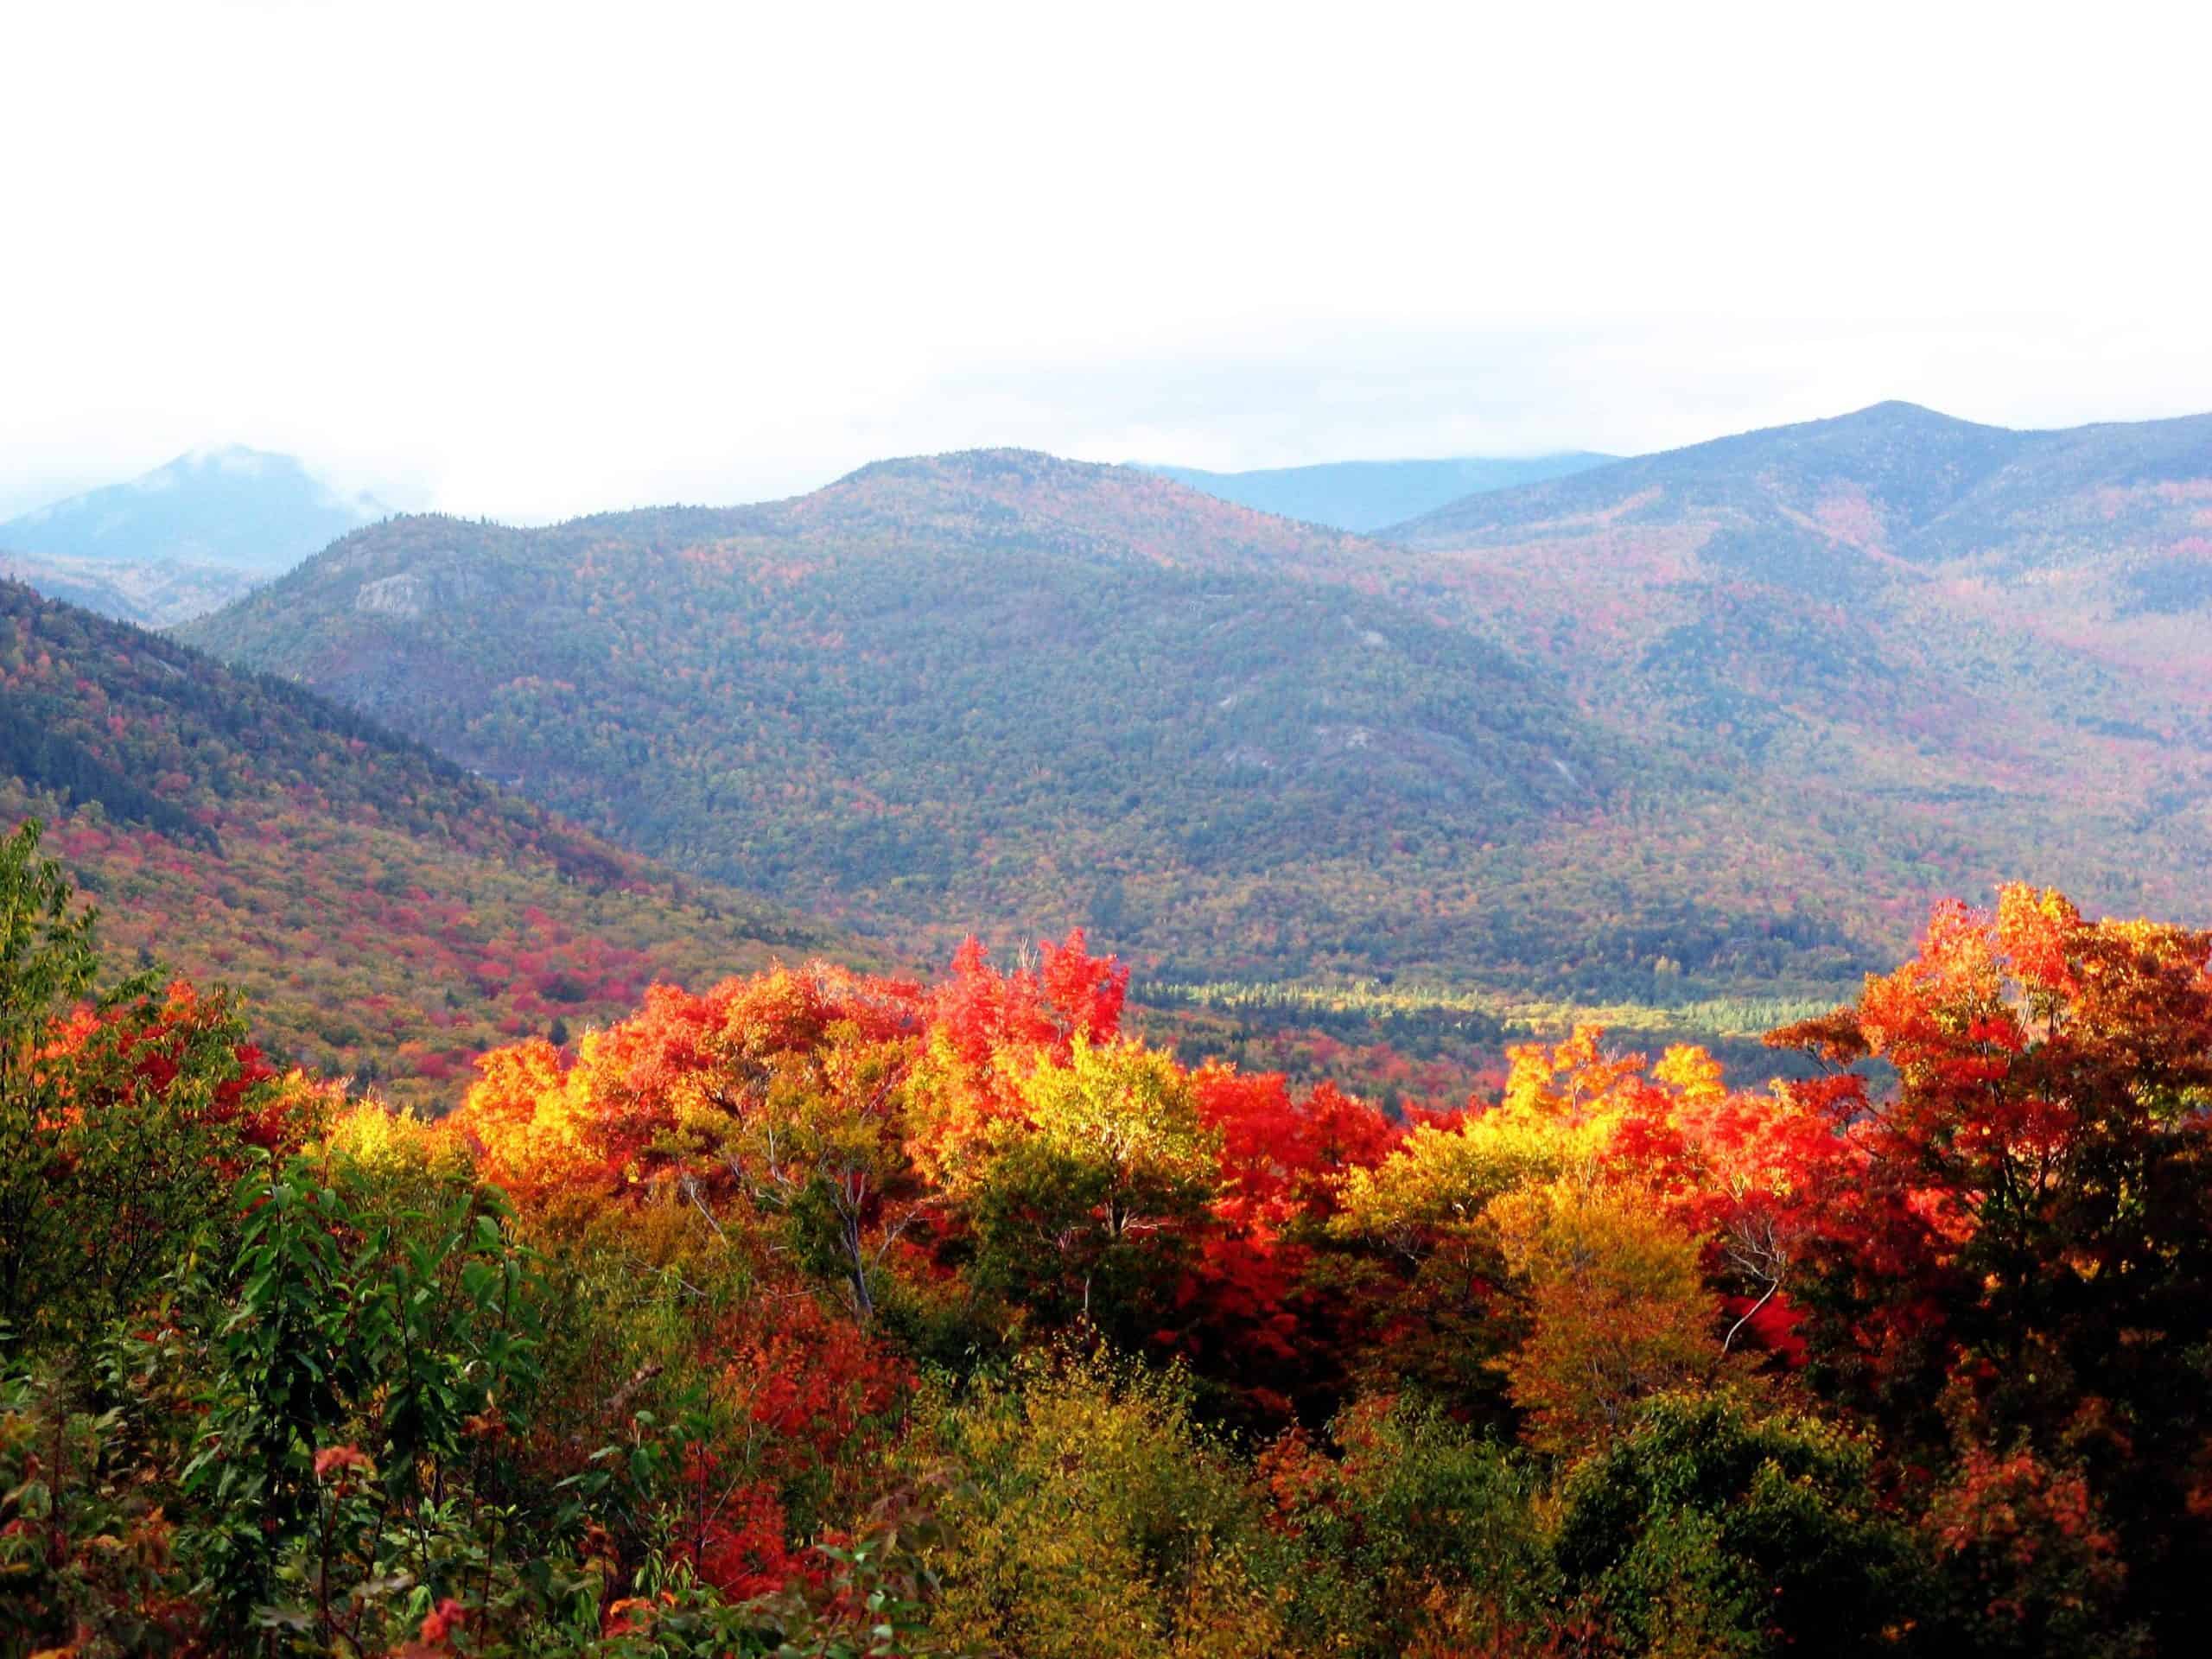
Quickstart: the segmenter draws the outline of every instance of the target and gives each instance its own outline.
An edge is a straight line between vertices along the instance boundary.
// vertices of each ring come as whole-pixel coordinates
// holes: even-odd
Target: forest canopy
[[[459,1109],[433,1122],[268,1061],[229,990],[105,961],[99,925],[28,824],[0,849],[0,1654],[713,1655],[2140,1654],[2183,1650],[2212,1584],[2212,1207],[2205,1168],[2212,1066],[2212,933],[2082,916],[2057,893],[2012,887],[1989,913],[1939,906],[1916,953],[1839,1008],[1771,1033],[1816,1073],[1745,1090],[1696,1046],[1643,1055],[1593,1027],[1516,1047],[1501,1090],[1387,1112],[1345,1092],[1151,1047],[1125,1027],[1126,970],[1073,934],[1001,967],[971,943],[931,982],[791,963],[693,991],[658,984],[626,1018],[483,1052]]]

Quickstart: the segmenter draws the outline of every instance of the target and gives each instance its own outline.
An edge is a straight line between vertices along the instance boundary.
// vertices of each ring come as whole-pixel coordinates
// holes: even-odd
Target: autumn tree
[[[1351,1169],[1343,1178],[1341,1210],[1328,1224],[1334,1236],[1382,1251],[1399,1268],[1402,1288],[1378,1313],[1380,1349],[1375,1365],[1382,1374],[1412,1379],[1470,1409],[1510,1417],[1499,1391],[1500,1362],[1515,1337],[1506,1283],[1510,1274],[1491,1205],[1517,1191],[1592,1172],[1619,1123],[1624,1091],[1636,1079],[1642,1061],[1605,1056],[1598,1029],[1585,1027],[1559,1046],[1532,1044],[1516,1047],[1504,1096],[1496,1106],[1472,1106],[1453,1121],[1418,1123],[1379,1164]]]
[[[1872,1448],[1864,1440],[1821,1421],[1726,1392],[1657,1395],[1638,1410],[1630,1433],[1575,1469],[1563,1484],[1554,1550],[1568,1594],[1580,1601],[1607,1643],[1597,1650],[1690,1656],[1801,1654],[1852,1659],[1908,1641],[1922,1587],[1905,1529],[1883,1510],[1874,1477]]]
[[[954,1196],[972,1222],[979,1243],[978,1268],[986,1281],[1052,1317],[1124,1324],[1149,1282],[1163,1279],[1182,1235],[1203,1216],[1217,1167],[1217,1135],[1201,1119],[1188,1077],[1169,1056],[1129,1040],[1095,1043],[1078,1034],[1064,1061],[1046,1058],[1014,1084],[1019,1115],[1001,1121],[955,1173]]]
[[[52,1020],[92,988],[99,972],[92,910],[72,911],[73,890],[58,863],[38,855],[43,826],[33,819],[0,843],[0,1322],[20,1317],[28,1279],[43,1254],[48,1170],[54,1160],[52,1128],[62,1108],[41,1057]]]
[[[923,1400],[909,1455],[939,1489],[944,1540],[931,1561],[942,1582],[936,1628],[958,1652],[1018,1653],[1038,1659],[1260,1659],[1292,1651],[1280,1624],[1283,1597],[1271,1573],[1278,1558],[1224,1447],[1193,1418],[1185,1380],[1094,1354],[1037,1354],[1020,1363],[1012,1385],[988,1382],[957,1404],[935,1396]]]
[[[1626,1185],[1570,1178],[1503,1195],[1487,1208],[1508,1269],[1519,1287],[1527,1335],[1502,1362],[1515,1404],[1524,1415],[1524,1437],[1536,1450],[1570,1458],[1597,1449],[1624,1427],[1637,1402],[1658,1392],[1699,1386],[1710,1379],[1720,1355],[1713,1331],[1713,1303],[1700,1275],[1697,1243],[1656,1208],[1648,1192]]]
[[[40,827],[33,822],[0,844],[0,1326],[29,1325],[82,1335],[124,1313],[191,1242],[196,1228],[222,1215],[226,1194],[251,1150],[286,1151],[309,1133],[328,1105],[328,1092],[300,1078],[280,1079],[251,1042],[232,998],[147,970],[96,992],[101,973],[93,910],[73,908],[72,887],[58,864],[38,855]]]
[[[677,1133],[690,1130],[710,1143],[739,1190],[760,1213],[784,1220],[808,1264],[839,1280],[855,1314],[866,1324],[875,1313],[874,1274],[883,1254],[929,1206],[906,1155],[897,1110],[911,1047],[901,1040],[872,1039],[850,1020],[828,1025],[810,1047],[779,1053],[746,1086],[710,1088],[703,1097],[721,1116],[713,1122],[696,1110],[678,1115]]]
[[[1936,909],[1917,957],[1890,975],[1870,978],[1857,1003],[1772,1035],[1845,1071],[1809,1090],[1861,1160],[1855,1179],[1834,1189],[1818,1252],[1816,1356],[1830,1384],[1876,1412],[1895,1435],[1940,1445],[1949,1436],[1934,1408],[1950,1389],[1969,1393],[1987,1455],[2003,1458],[2022,1445],[2088,1471],[2093,1492],[2120,1529],[2138,1605],[2180,1624],[2204,1611],[2212,1574],[2212,1376],[2202,1360],[2212,1338],[2212,933],[2142,921],[2087,921],[2060,894],[2013,886],[1986,916],[1949,904]],[[1873,1060],[1891,1068],[1895,1085],[1878,1088],[1856,1065]]]

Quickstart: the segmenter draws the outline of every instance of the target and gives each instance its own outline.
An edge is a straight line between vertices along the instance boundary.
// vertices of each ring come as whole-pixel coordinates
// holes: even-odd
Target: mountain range
[[[1522,459],[1476,458],[1342,461],[1290,467],[1224,473],[1162,464],[1143,467],[1208,494],[1274,514],[1337,529],[1369,533],[1445,506],[1468,495],[1548,480],[1604,465],[1613,457],[1586,452],[1569,452]]]
[[[2007,832],[2045,860],[2077,863],[2170,835],[2193,847],[2207,816],[2204,629],[2212,581],[2212,416],[2041,432],[2010,432],[1891,403],[1838,419],[1745,435],[1495,496],[1471,497],[1390,530],[1363,578],[1387,589],[1426,592],[1439,609],[1496,637],[1511,637],[1618,729],[1681,734],[1714,765],[1735,764],[1794,788],[1907,804],[1917,815]],[[2173,870],[2153,868],[2142,879],[2167,884],[2170,902],[2193,910]]]
[[[1533,997],[1679,1003],[1747,991],[1827,993],[1902,946],[1930,898],[2025,875],[2069,886],[2092,905],[2190,915],[2212,908],[2212,747],[2180,645],[2200,623],[2212,461],[2202,421],[2016,434],[1894,404],[1475,494],[1367,538],[1243,509],[1146,472],[996,450],[878,463],[810,495],[752,507],[609,514],[538,531],[409,517],[354,531],[287,576],[186,631],[207,649],[315,688],[644,853],[929,952],[972,927],[1006,938],[1084,924],[1158,982],[1452,985]]]
[[[157,630],[213,611],[253,588],[255,579],[241,572],[216,566],[161,560],[139,563],[20,555],[0,550],[0,577],[30,585],[46,597],[62,601],[119,620]]]

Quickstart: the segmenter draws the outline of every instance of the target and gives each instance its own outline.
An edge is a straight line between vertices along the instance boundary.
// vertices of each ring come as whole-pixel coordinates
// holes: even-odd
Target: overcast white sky
[[[1897,397],[2011,425],[2152,416],[2212,409],[2207,7],[1823,4],[1440,7],[821,5],[73,3],[0,6],[0,512],[148,467],[193,446],[235,441],[298,453],[410,501],[522,519],[666,499],[728,502],[801,491],[878,455],[998,443],[1230,467],[1345,457],[1656,448]]]

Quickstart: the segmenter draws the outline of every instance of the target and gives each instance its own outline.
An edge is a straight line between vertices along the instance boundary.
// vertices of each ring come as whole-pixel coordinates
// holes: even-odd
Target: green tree
[[[60,1105],[48,1069],[40,1063],[39,1051],[54,1015],[90,993],[99,973],[95,941],[96,912],[88,906],[72,913],[73,888],[59,863],[38,854],[43,825],[34,818],[0,843],[0,1326],[12,1325],[25,1311],[27,1281],[48,1240],[46,1210],[56,1149],[46,1126]]]
[[[1554,1551],[1568,1593],[1580,1596],[1630,1651],[1713,1655],[1858,1656],[1900,1641],[1918,1603],[1920,1585],[1906,1533],[1881,1513],[1872,1482],[1872,1448],[1839,1428],[1728,1392],[1660,1395],[1646,1404],[1632,1433],[1577,1468],[1563,1484]]]
[[[1219,1136],[1200,1115],[1189,1079],[1168,1055],[1126,1040],[1096,1045],[1078,1037],[1065,1064],[1044,1060],[1018,1081],[1021,1117],[1000,1133],[973,1202],[982,1278],[1055,1318],[1087,1319],[1117,1338],[1135,1335],[1132,1318],[1150,1285],[1174,1269],[1180,1232],[1203,1213],[1217,1173]]]

